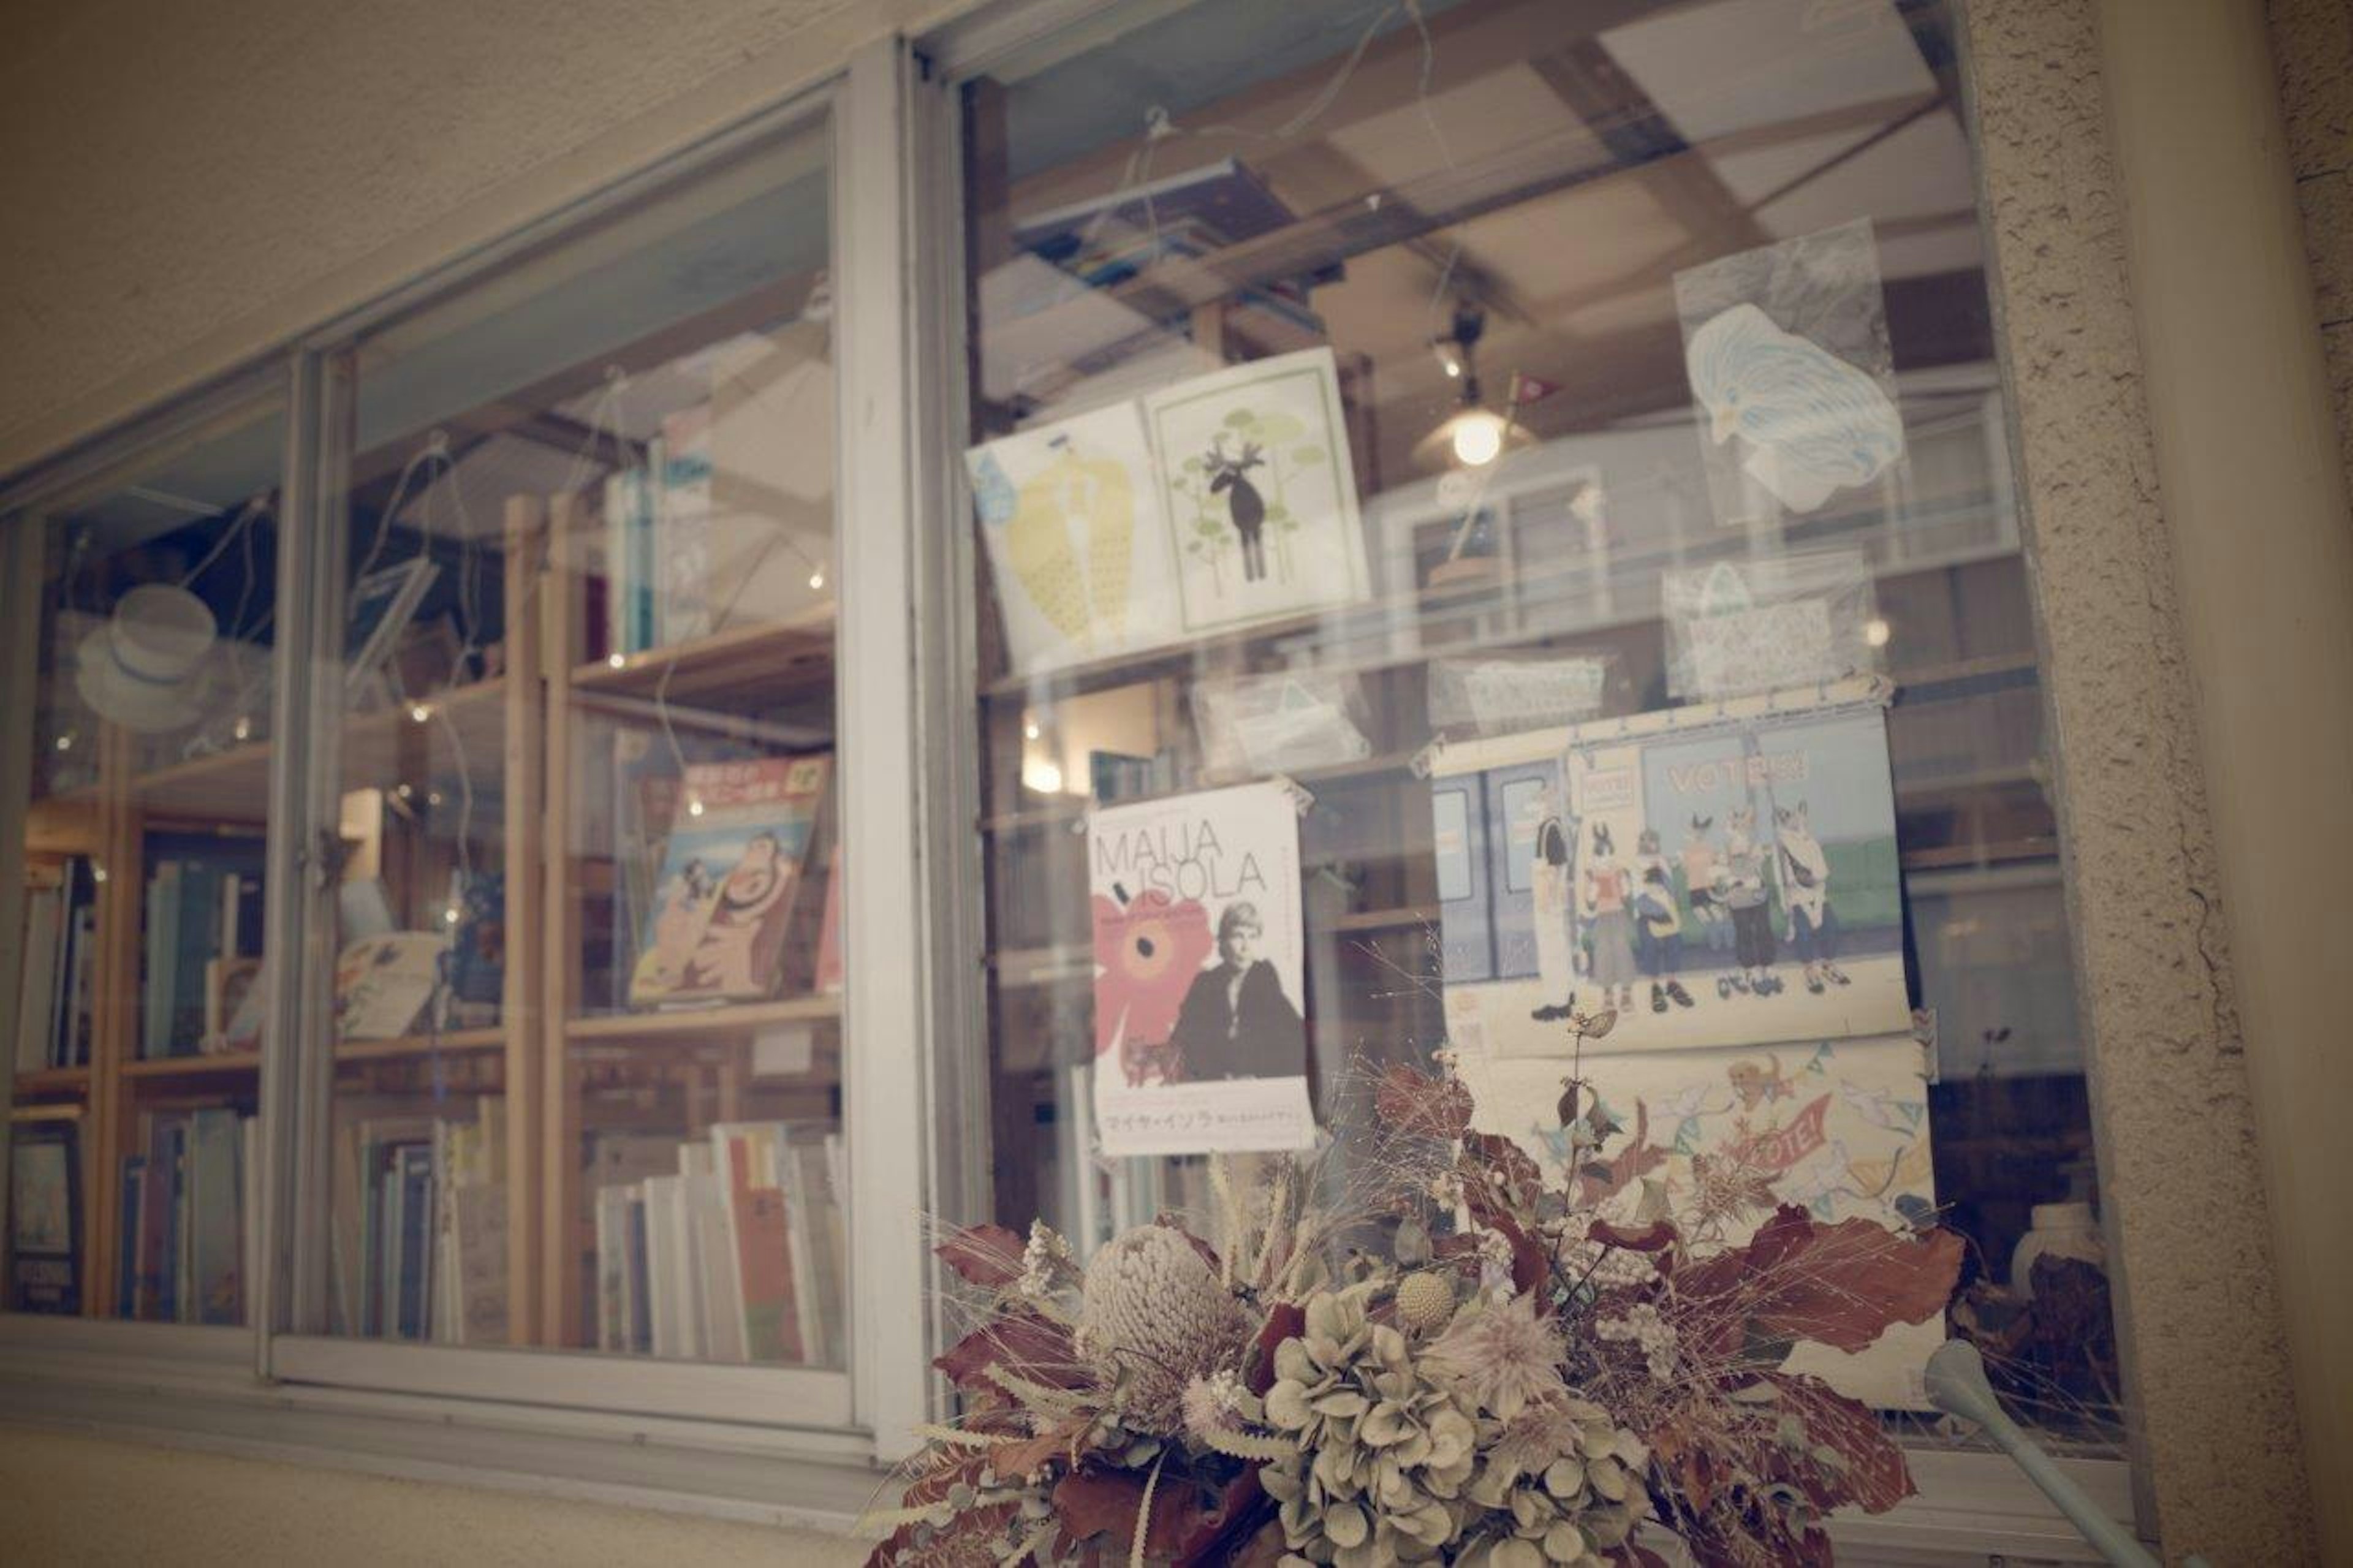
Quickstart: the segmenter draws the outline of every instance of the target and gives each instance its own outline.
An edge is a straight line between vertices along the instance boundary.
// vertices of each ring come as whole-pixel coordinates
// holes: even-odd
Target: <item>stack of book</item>
[[[27,892],[20,970],[16,1066],[19,1072],[85,1065],[90,1059],[92,991],[95,964],[95,879],[89,860],[75,857],[55,870],[38,869]]]
[[[120,1215],[116,1315],[149,1321],[233,1325],[242,1322],[250,1268],[256,1171],[255,1119],[228,1107],[141,1113],[137,1153],[123,1160]]]
[[[150,837],[146,890],[140,1058],[153,1059],[252,1048],[259,1043],[262,996],[258,981],[262,925],[263,849],[259,841],[157,835]]]
[[[605,480],[602,500],[607,649],[626,654],[685,643],[739,626],[799,620],[830,605],[833,386],[823,327],[804,322],[770,335],[744,333],[678,364],[686,384],[707,388],[707,395],[667,415],[645,446],[643,462],[616,471]]]
[[[674,1143],[675,1171],[595,1187],[595,1312],[598,1347],[607,1351],[725,1363],[841,1364],[846,1347],[843,1283],[847,1273],[841,1139],[830,1126],[781,1122],[714,1124],[705,1140]],[[608,1161],[592,1156],[591,1173]]]
[[[337,1100],[332,1134],[332,1321],[340,1333],[463,1344],[502,1344],[508,1340],[508,1218],[503,1098],[488,1094],[476,1099],[471,1118],[418,1115],[403,1108],[349,1097]]]

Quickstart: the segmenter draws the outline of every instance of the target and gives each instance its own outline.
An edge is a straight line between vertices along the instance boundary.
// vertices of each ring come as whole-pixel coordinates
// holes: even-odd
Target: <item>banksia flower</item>
[[[1237,1363],[1253,1328],[1247,1310],[1228,1292],[1189,1237],[1173,1227],[1152,1224],[1124,1232],[1099,1250],[1085,1272],[1076,1337],[1077,1349],[1092,1363],[1098,1378],[1113,1394],[1122,1424],[1134,1430],[1165,1436],[1181,1430],[1184,1390],[1195,1377],[1207,1377]]]
[[[1423,1332],[1443,1328],[1454,1313],[1455,1301],[1451,1281],[1441,1272],[1427,1270],[1407,1276],[1397,1287],[1396,1299],[1398,1317],[1408,1327]]]

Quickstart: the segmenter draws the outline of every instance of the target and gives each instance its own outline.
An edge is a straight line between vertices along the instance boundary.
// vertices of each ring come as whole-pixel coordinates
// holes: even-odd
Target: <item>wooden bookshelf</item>
[[[15,1094],[17,1099],[78,1097],[88,1093],[91,1079],[91,1070],[87,1065],[63,1068],[52,1068],[16,1072],[14,1079]]]
[[[440,1055],[472,1055],[501,1050],[507,1042],[507,1032],[501,1026],[372,1040],[338,1042],[333,1054],[337,1063],[428,1058]]]
[[[123,1064],[119,1071],[123,1079],[142,1081],[217,1079],[258,1073],[260,1064],[259,1052],[250,1050],[133,1060]]]
[[[839,1019],[842,1001],[837,994],[817,994],[702,1009],[598,1015],[569,1018],[563,1030],[569,1039],[586,1041],[687,1038],[746,1034],[779,1025]]]

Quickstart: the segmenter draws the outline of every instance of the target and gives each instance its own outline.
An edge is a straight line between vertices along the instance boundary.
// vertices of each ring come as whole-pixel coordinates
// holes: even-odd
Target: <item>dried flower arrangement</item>
[[[1216,1237],[1196,1237],[1167,1217],[1113,1237],[1082,1269],[1062,1237],[1037,1224],[1027,1238],[991,1225],[956,1231],[937,1250],[947,1267],[987,1297],[978,1325],[936,1363],[965,1397],[962,1425],[931,1428],[869,1567],[965,1564],[1455,1563],[1490,1568],[1664,1563],[1636,1539],[1643,1526],[1674,1535],[1702,1564],[1828,1563],[1824,1515],[1844,1505],[1883,1511],[1911,1491],[1904,1457],[1870,1409],[1782,1365],[1800,1340],[1860,1351],[1894,1322],[1920,1322],[1946,1307],[1961,1262],[1960,1239],[1940,1229],[1901,1234],[1862,1218],[1828,1226],[1781,1206],[1741,1247],[1708,1247],[1731,1205],[1757,1202],[1749,1184],[1703,1179],[1677,1214],[1654,1183],[1633,1226],[1600,1218],[1508,1140],[1471,1129],[1472,1101],[1440,1052],[1440,1076],[1393,1065],[1374,1083],[1374,1128],[1341,1172],[1318,1169],[1332,1154],[1282,1161],[1249,1184],[1215,1164]],[[1560,1108],[1570,1150],[1599,1148],[1599,1101],[1572,1077]],[[1376,1227],[1388,1238],[1379,1257],[1345,1245]],[[1575,1021],[1580,1039],[1607,1031],[1608,1016]]]

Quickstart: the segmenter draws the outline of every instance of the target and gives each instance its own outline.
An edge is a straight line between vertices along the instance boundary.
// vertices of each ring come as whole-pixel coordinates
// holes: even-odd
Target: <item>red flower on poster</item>
[[[1097,966],[1095,1048],[1100,1055],[1123,1039],[1134,1044],[1157,1045],[1168,1039],[1187,989],[1215,947],[1205,908],[1197,900],[1176,901],[1164,891],[1147,890],[1124,906],[1100,893],[1092,898],[1093,957]]]

